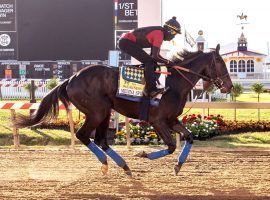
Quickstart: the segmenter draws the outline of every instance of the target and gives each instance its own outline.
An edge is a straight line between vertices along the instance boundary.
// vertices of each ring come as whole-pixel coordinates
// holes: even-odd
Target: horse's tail
[[[62,101],[66,109],[68,108],[69,100],[67,93],[66,87],[68,83],[69,79],[63,82],[63,83],[56,87],[47,94],[42,100],[38,109],[33,114],[29,116],[21,115],[22,114],[17,115],[15,121],[12,122],[14,127],[19,128],[30,127],[41,123],[50,119],[55,118],[58,116],[59,110],[59,99]]]

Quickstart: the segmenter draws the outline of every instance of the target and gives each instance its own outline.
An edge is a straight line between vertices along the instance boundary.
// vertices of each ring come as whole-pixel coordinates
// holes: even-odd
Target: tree
[[[240,96],[243,92],[243,87],[241,83],[233,83],[233,87],[231,91],[232,97],[232,98],[236,103],[236,97]],[[234,120],[236,120],[236,107],[234,110]]]
[[[27,83],[23,85],[24,89],[30,94],[31,94],[31,83]],[[35,92],[38,88],[35,84],[34,86],[34,90]]]
[[[258,101],[259,103],[260,98],[260,94],[264,92],[264,85],[258,82],[251,85],[252,92],[253,90],[256,94],[257,92],[258,97],[257,95]]]
[[[233,83],[233,87],[231,91],[232,97],[235,102],[236,102],[236,97],[239,97],[243,92],[243,87],[241,83]]]
[[[260,98],[260,94],[264,92],[264,85],[258,82],[251,85],[252,92],[253,90],[256,94],[257,92],[258,97],[257,95],[258,101],[259,103]],[[260,109],[258,109],[258,119],[260,122]]]
[[[50,90],[51,90],[58,85],[58,81],[54,78],[55,79],[51,79],[47,84],[47,88]]]

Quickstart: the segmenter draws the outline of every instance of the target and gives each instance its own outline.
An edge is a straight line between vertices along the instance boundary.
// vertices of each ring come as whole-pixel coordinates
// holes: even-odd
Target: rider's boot
[[[157,88],[156,85],[156,79],[157,79],[155,75],[155,68],[157,64],[153,61],[150,62],[146,63],[145,64],[145,86],[143,92],[143,94],[146,96],[150,96],[148,97],[153,98],[159,94],[164,93],[165,89],[163,88]]]

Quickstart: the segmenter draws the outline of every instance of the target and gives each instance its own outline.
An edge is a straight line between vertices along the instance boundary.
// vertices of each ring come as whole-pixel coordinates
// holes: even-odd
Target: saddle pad
[[[118,94],[123,95],[133,96],[137,97],[141,97],[142,95],[142,91],[144,87],[143,83],[142,85],[142,80],[144,76],[144,69],[139,67],[137,67],[123,66],[119,68],[119,77],[118,90]]]
[[[119,68],[119,72],[118,87],[117,96],[141,97],[142,97],[142,93],[144,86],[144,79],[143,81],[144,75],[144,69],[143,67],[131,66],[123,66]],[[165,72],[165,74],[160,74],[159,77],[158,81],[157,88],[165,88],[166,84],[166,80],[167,74],[166,76],[167,68],[163,65],[161,68],[160,66],[161,72]],[[162,96],[161,94],[156,98],[160,99]]]

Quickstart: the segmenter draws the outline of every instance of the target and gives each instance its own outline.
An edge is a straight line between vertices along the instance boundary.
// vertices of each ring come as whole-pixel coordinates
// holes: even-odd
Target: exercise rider
[[[177,34],[181,34],[181,27],[179,23],[176,19],[176,17],[171,17],[173,18],[169,20],[162,26],[153,26],[134,29],[135,30],[123,34],[120,39],[118,45],[121,50],[126,53],[133,57],[145,65],[145,82],[146,82],[143,94],[152,98],[161,93],[164,92],[164,88],[160,89],[156,88],[156,77],[154,73],[157,63],[160,63],[169,66],[174,65],[171,61],[164,58],[160,55],[160,48],[164,40],[165,41],[171,41]],[[147,54],[142,48],[151,48],[151,55]]]

